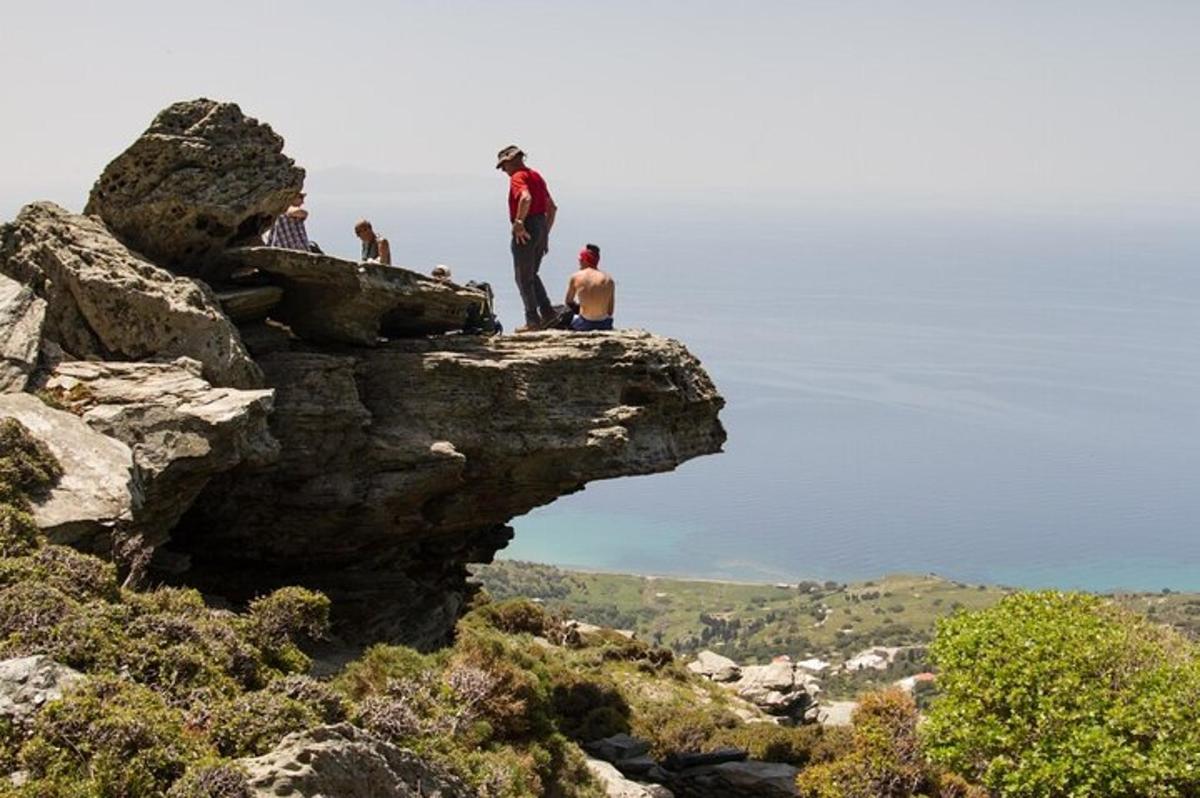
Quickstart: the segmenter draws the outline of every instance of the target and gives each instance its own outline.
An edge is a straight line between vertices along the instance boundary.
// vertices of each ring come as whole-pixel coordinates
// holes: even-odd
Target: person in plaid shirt
[[[267,242],[267,246],[305,251],[309,251],[309,240],[306,232],[305,223],[309,213],[302,206],[305,199],[305,193],[299,192],[285,213],[277,217],[270,230]]]

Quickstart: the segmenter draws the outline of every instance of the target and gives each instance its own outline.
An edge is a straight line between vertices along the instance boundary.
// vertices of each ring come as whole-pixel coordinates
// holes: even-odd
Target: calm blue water
[[[895,571],[934,572],[964,580],[1087,588],[1200,589],[1200,492],[1197,488],[1200,443],[1200,231],[1153,216],[978,214],[948,211],[851,213],[717,197],[703,203],[574,199],[559,190],[563,214],[543,276],[557,299],[581,243],[596,240],[619,284],[618,325],[644,327],[683,339],[702,359],[727,399],[727,453],[691,462],[672,474],[599,483],[516,521],[517,537],[504,556],[601,569],[754,579],[861,579]],[[351,224],[364,212],[390,237],[399,263],[427,269],[439,261],[452,265],[457,279],[489,279],[498,290],[501,316],[512,327],[520,320],[506,252],[502,184],[421,195],[324,196],[316,175],[310,181],[311,231],[331,251],[352,254]]]

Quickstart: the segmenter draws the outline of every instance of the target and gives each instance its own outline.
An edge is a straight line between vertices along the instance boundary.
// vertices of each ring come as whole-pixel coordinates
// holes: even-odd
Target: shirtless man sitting
[[[572,275],[569,282],[565,302],[577,312],[570,322],[570,329],[577,331],[612,330],[615,305],[615,282],[610,275],[599,269],[600,250],[596,245],[588,244],[579,254],[579,270]]]

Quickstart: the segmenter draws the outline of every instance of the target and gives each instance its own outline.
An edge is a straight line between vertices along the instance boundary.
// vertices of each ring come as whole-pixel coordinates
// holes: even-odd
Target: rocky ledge
[[[36,513],[38,522],[56,538],[112,557],[134,584],[147,579],[190,584],[239,602],[286,583],[315,587],[330,594],[341,634],[358,642],[392,640],[430,647],[444,641],[470,590],[466,564],[489,560],[511,537],[508,520],[598,479],[671,470],[690,458],[719,451],[726,437],[717,416],[724,403],[696,358],[677,342],[640,331],[485,338],[454,333],[480,296],[472,290],[393,269],[249,246],[287,204],[304,175],[282,152],[282,138],[229,103],[200,100],[171,105],[100,177],[84,217],[47,203],[34,203],[0,231],[0,416],[17,416],[59,456],[67,473]]]

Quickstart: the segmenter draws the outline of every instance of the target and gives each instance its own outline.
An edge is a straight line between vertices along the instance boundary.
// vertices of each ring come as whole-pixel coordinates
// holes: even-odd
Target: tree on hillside
[[[923,731],[927,752],[936,761],[983,784],[1004,796],[1053,796],[1121,798],[1182,798],[1200,795],[1200,664],[1195,647],[1175,632],[1159,627],[1096,596],[1050,592],[1012,594],[990,609],[942,620],[929,656],[940,671],[941,697],[934,702]]]

